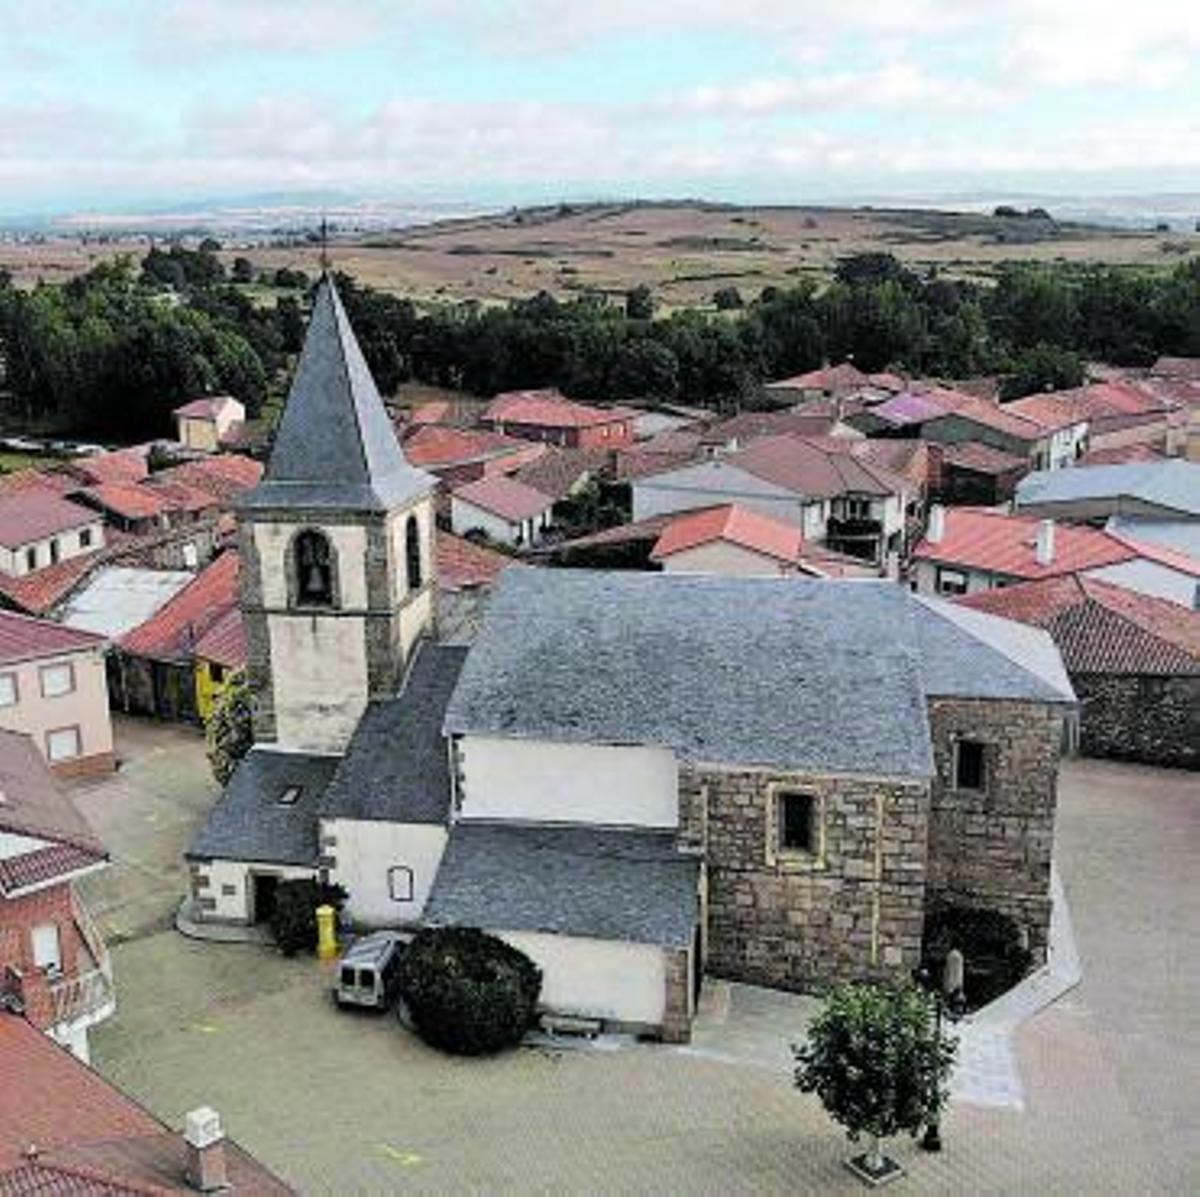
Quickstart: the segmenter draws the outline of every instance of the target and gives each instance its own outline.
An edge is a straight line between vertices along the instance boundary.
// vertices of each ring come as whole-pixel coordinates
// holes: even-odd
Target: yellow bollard
[[[336,912],[333,906],[327,905],[322,905],[317,907],[315,912],[318,932],[318,940],[317,955],[319,960],[324,961],[333,960],[338,954],[338,945],[336,933]]]

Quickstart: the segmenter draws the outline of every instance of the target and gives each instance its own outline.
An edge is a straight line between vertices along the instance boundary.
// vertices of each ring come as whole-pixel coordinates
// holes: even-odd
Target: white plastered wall
[[[678,821],[678,771],[674,754],[666,748],[607,746],[469,736],[458,741],[458,757],[462,778],[460,818],[504,819],[675,828]]]
[[[247,922],[254,917],[251,909],[252,887],[252,876],[258,874],[277,876],[285,880],[312,878],[316,877],[316,869],[308,867],[214,860],[202,866],[209,879],[209,886],[198,891],[198,896],[213,898],[216,903],[215,909],[204,912],[204,917],[226,921]]]
[[[677,552],[662,561],[664,572],[672,573],[759,577],[776,577],[795,572],[795,566],[789,567],[786,563],[742,546],[725,541],[716,541]]]

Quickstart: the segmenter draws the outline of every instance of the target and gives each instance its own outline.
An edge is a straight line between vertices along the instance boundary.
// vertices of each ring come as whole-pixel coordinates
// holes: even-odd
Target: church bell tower
[[[255,702],[255,740],[298,751],[342,753],[369,700],[394,695],[417,639],[432,631],[435,617],[434,478],[410,465],[404,456],[332,280],[324,275],[318,286],[306,339],[262,481],[238,502],[242,613],[248,641],[248,680]]]

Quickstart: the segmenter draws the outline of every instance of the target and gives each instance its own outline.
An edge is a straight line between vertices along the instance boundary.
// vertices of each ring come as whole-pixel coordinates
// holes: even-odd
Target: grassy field
[[[449,299],[505,300],[544,289],[564,296],[590,289],[618,295],[637,283],[651,286],[664,307],[708,304],[716,288],[734,286],[751,296],[767,285],[785,285],[805,276],[826,278],[838,259],[853,253],[886,250],[917,269],[933,268],[952,277],[987,278],[1000,263],[1032,260],[1163,268],[1200,249],[1200,234],[1132,232],[1035,220],[960,213],[822,208],[739,208],[683,203],[670,205],[602,205],[524,210],[487,217],[448,221],[367,238],[334,241],[329,250],[334,265],[369,285],[422,300]],[[65,279],[116,253],[145,254],[144,237],[104,245],[59,239],[39,245],[0,245],[0,267],[10,269],[23,285]],[[227,263],[239,252],[248,255],[259,269],[299,268],[312,272],[320,268],[317,246],[265,246],[226,251]]]

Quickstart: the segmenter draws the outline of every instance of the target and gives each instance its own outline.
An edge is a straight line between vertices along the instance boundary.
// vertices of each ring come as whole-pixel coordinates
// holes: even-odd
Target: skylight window
[[[292,806],[296,804],[302,792],[302,787],[298,786],[288,786],[282,791],[277,799],[277,804],[283,806]]]

